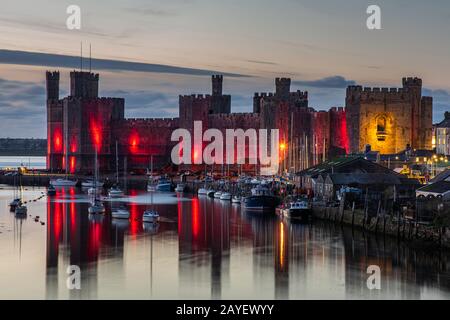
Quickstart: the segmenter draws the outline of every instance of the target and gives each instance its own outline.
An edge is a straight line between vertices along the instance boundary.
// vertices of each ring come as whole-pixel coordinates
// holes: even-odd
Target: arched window
[[[386,117],[382,116],[381,116],[377,118],[377,137],[378,141],[385,141],[387,133],[386,132],[387,125],[387,121]]]

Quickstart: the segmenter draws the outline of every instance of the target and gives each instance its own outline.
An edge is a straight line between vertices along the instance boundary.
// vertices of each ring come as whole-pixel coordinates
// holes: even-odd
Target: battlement
[[[91,72],[79,71],[78,71],[75,70],[70,73],[70,77],[77,78],[94,81],[99,81],[99,76],[98,72],[97,74]]]
[[[212,75],[212,80],[215,81],[213,80],[219,81],[223,81],[223,75]]]
[[[179,118],[128,118],[123,120],[125,125],[132,128],[133,127],[146,127],[153,128],[151,127],[166,128],[170,128],[177,127]]]
[[[295,99],[302,100],[307,100],[308,98],[308,92],[306,91],[297,90],[296,92],[291,92],[289,96]]]
[[[207,94],[208,95],[200,94],[193,94],[191,95],[180,95],[179,97],[180,103],[191,103],[206,102],[210,102],[212,96]]]
[[[415,86],[422,87],[422,79],[415,77],[404,77],[402,80],[403,87],[410,87]]]
[[[46,79],[48,80],[52,80],[59,81],[60,79],[60,72],[58,71],[47,71],[46,74]]]
[[[255,99],[260,99],[265,98],[272,97],[275,95],[272,93],[256,93],[258,92],[254,93],[254,99],[257,98]]]
[[[345,108],[343,107],[332,107],[329,111],[329,112],[334,113],[345,113]]]

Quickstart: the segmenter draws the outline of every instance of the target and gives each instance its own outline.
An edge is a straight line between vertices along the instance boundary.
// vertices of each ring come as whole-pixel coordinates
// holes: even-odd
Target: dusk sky
[[[224,91],[232,96],[232,112],[251,111],[253,92],[274,91],[274,78],[278,76],[292,77],[294,89],[309,90],[310,106],[319,109],[345,105],[345,88],[350,84],[396,87],[401,86],[401,78],[405,76],[420,76],[424,82],[424,94],[434,97],[434,122],[440,121],[445,111],[450,110],[450,41],[450,1],[394,0],[386,1],[338,0],[121,0],[96,1],[82,0],[17,0],[3,1],[0,16],[0,117],[2,121],[0,137],[46,137],[45,70],[61,70],[61,97],[68,94],[69,71],[78,66],[78,60],[66,56],[79,56],[81,40],[87,57],[91,43],[94,57],[93,71],[100,73],[100,95],[105,96],[125,97],[127,117],[176,117],[178,112],[178,94],[210,93],[210,74],[225,73]],[[382,30],[367,30],[366,25],[366,7],[371,4],[378,4],[382,11]],[[66,8],[72,4],[81,6],[82,30],[67,30],[66,25]]]

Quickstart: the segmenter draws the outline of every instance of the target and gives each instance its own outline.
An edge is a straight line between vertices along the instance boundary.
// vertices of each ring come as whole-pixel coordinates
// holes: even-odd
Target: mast
[[[116,183],[118,186],[119,182],[119,168],[118,170],[119,166],[118,153],[118,142],[116,139]]]

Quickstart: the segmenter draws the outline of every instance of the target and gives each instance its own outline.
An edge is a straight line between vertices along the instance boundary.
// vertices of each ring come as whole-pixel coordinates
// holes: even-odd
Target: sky
[[[232,112],[251,112],[253,92],[273,92],[275,77],[292,77],[292,90],[308,90],[310,107],[320,110],[345,105],[345,88],[349,85],[399,87],[403,76],[416,76],[423,78],[424,94],[434,97],[434,122],[440,122],[445,111],[450,111],[450,43],[447,39],[450,32],[450,3],[446,0],[421,1],[417,0],[226,0],[30,0],[3,1],[0,15],[0,137],[25,137],[46,138],[45,70],[61,70],[61,97],[68,94],[69,71],[79,67],[80,46],[83,42],[84,57],[88,57],[90,43],[92,46],[92,70],[100,73],[100,96],[125,97],[127,117],[176,117],[178,113],[178,94],[210,93],[210,74],[224,73],[224,92],[232,95]],[[381,30],[368,30],[366,9],[371,3],[381,7]],[[70,30],[66,28],[67,7],[74,4],[81,8],[81,30]],[[85,69],[89,62],[84,58]]]

